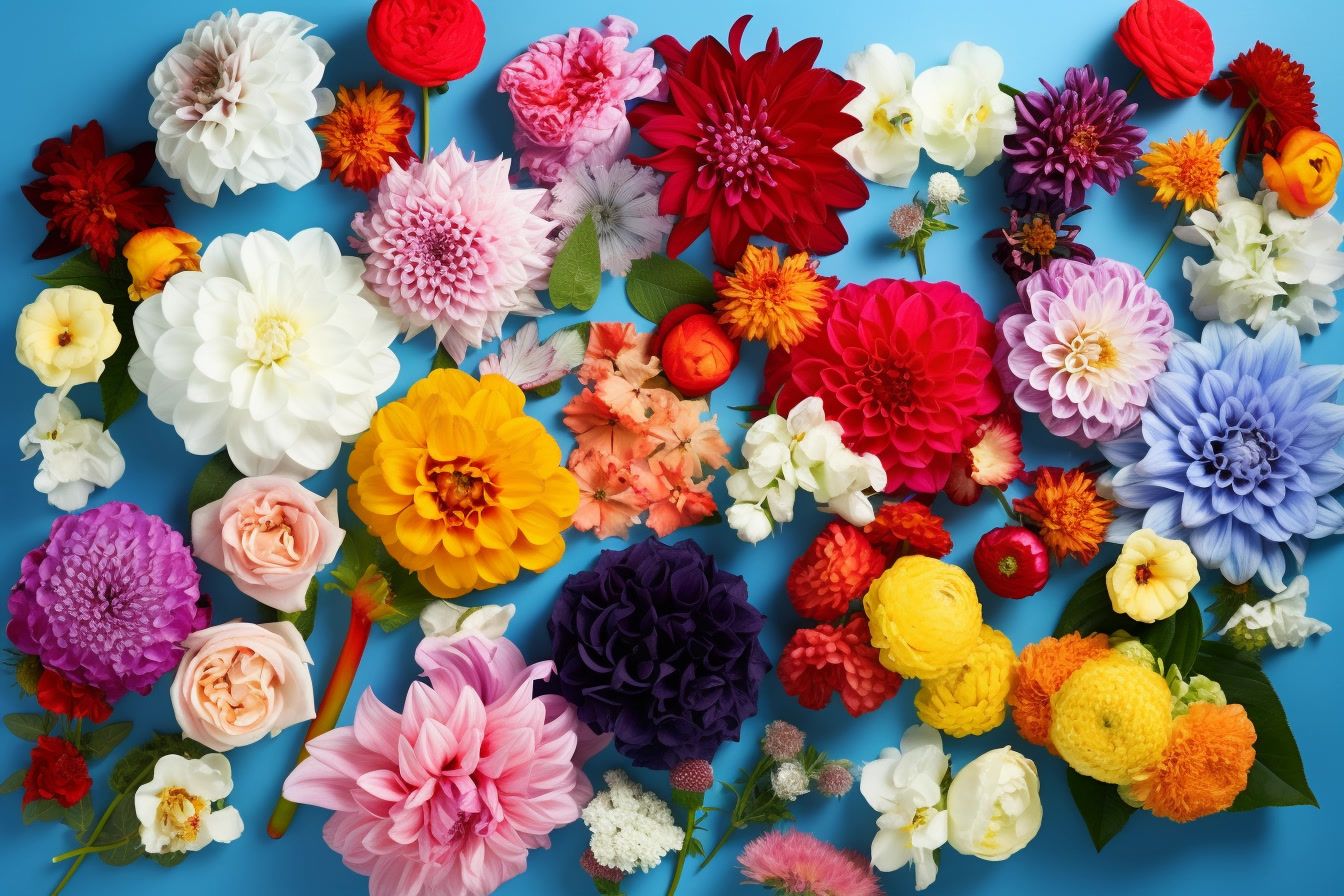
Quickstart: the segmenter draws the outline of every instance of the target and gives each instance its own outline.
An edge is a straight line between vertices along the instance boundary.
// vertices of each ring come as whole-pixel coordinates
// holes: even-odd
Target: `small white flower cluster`
[[[1271,598],[1242,606],[1229,619],[1219,634],[1226,634],[1242,622],[1249,631],[1265,630],[1271,644],[1277,649],[1301,647],[1309,637],[1331,632],[1331,626],[1306,615],[1309,580],[1304,576],[1298,576],[1289,583],[1285,589]]]
[[[1219,181],[1218,210],[1197,209],[1191,216],[1191,224],[1175,228],[1175,236],[1188,243],[1210,245],[1214,257],[1201,265],[1187,256],[1181,271],[1192,286],[1192,313],[1201,321],[1245,322],[1256,331],[1272,320],[1283,319],[1303,334],[1319,335],[1320,326],[1338,318],[1334,291],[1344,285],[1344,252],[1339,251],[1344,235],[1344,225],[1328,213],[1329,205],[1308,218],[1299,218],[1280,208],[1277,193],[1262,189],[1252,200],[1240,196],[1235,175],[1227,174]]]
[[[798,489],[812,494],[823,512],[835,513],[858,527],[871,523],[875,515],[868,494],[886,488],[886,474],[879,459],[873,454],[858,455],[843,444],[840,424],[826,419],[822,399],[810,396],[797,404],[786,417],[773,413],[757,421],[746,434],[742,451],[747,467],[732,473],[727,482],[728,492],[735,502],[726,513],[727,522],[741,540],[755,544],[769,536],[774,522],[785,523],[793,518],[795,497]]]
[[[20,439],[19,447],[25,461],[40,454],[41,459],[33,487],[47,496],[50,504],[66,512],[84,508],[94,487],[109,488],[124,474],[125,463],[118,445],[106,431],[100,421],[82,418],[78,407],[61,393],[50,393],[42,397],[36,405],[34,426]]]
[[[928,183],[928,197],[930,201],[945,208],[953,204],[965,202],[965,193],[956,177],[948,172],[936,172],[930,176]]]
[[[591,834],[590,848],[598,864],[627,873],[651,870],[659,864],[665,854],[681,847],[684,831],[674,823],[671,807],[654,793],[647,791],[622,770],[612,769],[603,776],[608,789],[597,794],[583,811],[581,817]]]
[[[795,760],[789,760],[779,764],[771,773],[771,785],[776,797],[791,803],[809,792],[811,779],[801,763]]]

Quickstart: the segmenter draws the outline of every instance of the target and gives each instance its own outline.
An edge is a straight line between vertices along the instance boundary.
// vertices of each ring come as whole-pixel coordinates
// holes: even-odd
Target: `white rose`
[[[515,613],[514,604],[497,605],[493,604],[471,607],[448,601],[435,601],[424,608],[420,616],[420,624],[426,637],[450,636],[459,633],[473,633],[489,640],[496,640],[503,637]]]
[[[1026,846],[1036,835],[1041,825],[1043,812],[1039,794],[1039,780],[1034,763],[1008,746],[986,753],[966,765],[954,778],[947,794],[947,809],[949,817],[948,843],[958,852],[991,861],[1004,860]]]

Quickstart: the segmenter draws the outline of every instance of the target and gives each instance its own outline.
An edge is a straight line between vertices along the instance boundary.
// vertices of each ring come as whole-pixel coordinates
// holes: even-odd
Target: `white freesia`
[[[910,864],[915,866],[916,890],[923,890],[934,882],[938,869],[933,853],[948,840],[948,819],[942,792],[942,781],[949,767],[949,757],[944,753],[940,734],[928,725],[914,725],[905,732],[899,748],[884,748],[879,758],[865,766],[860,777],[860,790],[868,804],[879,813],[877,834],[872,842],[871,859],[878,871],[889,872]]]
[[[148,119],[158,132],[156,155],[168,175],[179,180],[187,197],[209,206],[215,205],[221,185],[238,195],[259,184],[274,183],[293,191],[315,179],[320,170],[321,158],[317,139],[306,121],[331,112],[335,101],[330,91],[319,86],[332,50],[324,40],[307,34],[316,26],[292,15],[276,12],[240,14],[235,10],[228,13],[218,12],[185,32],[182,39],[157,65],[147,84],[153,99]]]
[[[948,843],[958,852],[990,861],[1002,861],[1027,845],[1039,832],[1043,815],[1037,771],[1033,761],[1006,746],[986,753],[967,764],[954,778],[947,793]]]
[[[140,837],[146,852],[152,854],[198,851],[213,842],[227,843],[237,839],[243,831],[243,822],[236,808],[230,807],[215,809],[212,804],[229,796],[233,786],[230,763],[222,754],[213,753],[196,760],[173,754],[161,757],[156,763],[152,779],[138,788],[134,795],[134,808],[140,824]]]
[[[389,347],[397,332],[396,323],[370,303],[362,278],[363,264],[356,258],[342,256],[333,237],[318,229],[309,229],[288,240],[268,231],[218,237],[204,252],[200,272],[184,271],[170,278],[163,292],[140,303],[133,318],[139,349],[130,362],[130,374],[157,418],[174,426],[189,452],[208,456],[225,447],[234,465],[248,477],[278,473],[302,479],[333,464],[341,446],[366,430],[380,395],[395,381],[399,363]]]
[[[1333,627],[1323,622],[1306,616],[1307,599],[1309,594],[1309,580],[1304,576],[1297,576],[1280,592],[1271,598],[1240,607],[1221,630],[1219,634],[1225,634],[1234,627],[1244,622],[1247,630],[1265,630],[1274,648],[1300,647],[1309,637],[1330,632]]]
[[[1005,137],[1016,130],[1015,102],[999,88],[1005,70],[1002,56],[991,48],[964,41],[955,47],[947,65],[926,69],[915,78],[911,92],[923,147],[932,160],[974,176],[1001,156]]]
[[[862,85],[864,90],[843,109],[862,123],[863,130],[843,140],[835,149],[864,177],[874,182],[906,188],[918,167],[921,148],[919,121],[911,93],[915,77],[915,61],[909,54],[895,52],[884,44],[874,43],[848,57],[845,74],[847,78]]]
[[[462,605],[453,601],[437,600],[425,607],[420,616],[420,624],[425,637],[436,637],[449,636],[460,633],[472,633],[489,640],[502,638],[515,614],[514,604],[496,605],[490,604],[473,607]]]
[[[41,458],[34,484],[36,490],[46,495],[51,505],[67,513],[84,507],[95,487],[109,488],[124,475],[125,463],[119,447],[100,421],[82,418],[75,403],[59,392],[44,395],[35,405],[35,425],[20,438],[19,448],[25,461],[40,454]]]

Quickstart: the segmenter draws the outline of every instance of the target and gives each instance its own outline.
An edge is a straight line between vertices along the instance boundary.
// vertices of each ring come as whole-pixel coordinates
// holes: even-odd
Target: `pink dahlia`
[[[353,870],[369,876],[371,896],[411,896],[452,893],[461,896],[485,896],[525,870],[529,849],[549,847],[549,833],[576,820],[594,791],[579,767],[599,746],[571,705],[558,695],[538,695],[535,685],[555,671],[552,662],[526,665],[519,650],[508,640],[490,641],[471,634],[422,640],[415,657],[429,681],[412,683],[400,714],[366,691],[357,708],[353,725],[326,733],[307,744],[310,756],[289,775],[284,788],[286,798],[334,810],[324,829],[325,840]]]
[[[569,169],[584,161],[597,168],[607,167],[625,153],[630,137],[630,126],[626,116],[626,102],[656,94],[662,82],[662,71],[654,65],[654,49],[627,50],[630,38],[638,32],[635,23],[614,14],[604,19],[600,30],[584,27],[538,40],[502,69],[497,90],[509,94],[509,106],[515,121],[514,144],[520,152],[520,164],[538,185],[552,185]]]
[[[851,851],[843,850],[803,832],[793,830],[784,832],[770,831],[747,844],[738,860],[746,880],[769,888],[781,896],[880,896],[882,891],[865,857]]]
[[[806,396],[825,396],[829,416],[842,424],[845,444],[855,452],[876,454],[887,472],[889,493],[904,489],[929,494],[945,487],[955,462],[978,437],[982,419],[998,408],[1002,394],[991,361],[995,335],[976,301],[953,284],[882,279],[864,286],[849,284],[838,290],[822,327],[789,352],[774,351],[766,362],[764,404],[776,398],[779,413],[786,413]]]
[[[1057,260],[1017,285],[1020,302],[1007,308],[996,325],[1000,340],[994,356],[999,376],[1022,410],[1038,414],[1048,431],[1084,446],[1109,441],[1137,423],[1148,398],[1153,379],[1163,371],[1173,343],[1173,317],[1169,306],[1134,266],[1103,258],[1090,264],[1075,260]]]
[[[499,336],[504,318],[512,312],[535,317],[545,312],[533,290],[544,285],[549,268],[554,225],[536,212],[546,193],[539,189],[514,189],[509,182],[509,162],[502,158],[478,162],[464,156],[454,141],[440,154],[402,166],[395,161],[374,195],[369,210],[354,215],[352,245],[365,256],[364,282],[385,300],[410,336],[432,326],[446,351],[460,364],[467,350]]]

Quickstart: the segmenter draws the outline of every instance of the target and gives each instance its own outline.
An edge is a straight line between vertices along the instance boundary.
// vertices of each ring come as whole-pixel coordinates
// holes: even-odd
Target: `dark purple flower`
[[[756,713],[759,684],[770,665],[757,639],[765,618],[748,602],[745,580],[724,570],[692,540],[669,544],[654,538],[620,551],[603,551],[592,569],[569,576],[554,607],[549,623],[559,692],[578,708],[579,718],[600,733],[613,733],[617,749],[638,766],[667,770],[688,759],[710,759],[723,741],[738,739],[743,720]]]
[[[1108,193],[1115,194],[1121,181],[1132,173],[1147,131],[1128,122],[1137,109],[1123,89],[1111,90],[1107,77],[1098,79],[1090,66],[1067,70],[1062,91],[1041,79],[1045,92],[1029,92],[1016,97],[1018,130],[1006,138],[1004,146],[1006,191],[1011,196],[1053,197],[1059,199],[1067,209],[1082,206],[1087,188],[1096,182]]]
[[[1030,201],[1023,207],[1003,209],[1009,217],[1007,226],[987,232],[983,237],[999,241],[992,252],[993,260],[1000,265],[1014,283],[1020,282],[1058,258],[1073,259],[1089,263],[1095,259],[1095,253],[1088,247],[1075,241],[1081,229],[1078,225],[1064,224],[1067,219],[1089,208],[1085,206],[1066,212],[1061,210],[1055,201]]]
[[[156,516],[149,515],[130,503],[112,502],[79,514],[62,516],[53,523],[48,540],[23,558],[20,579],[11,590],[8,605],[12,617],[6,632],[17,649],[38,656],[43,666],[60,674],[69,681],[100,690],[111,703],[133,690],[145,694],[159,678],[177,665],[182,653],[181,642],[191,633],[209,624],[208,613],[200,607],[199,574],[181,535]]]

